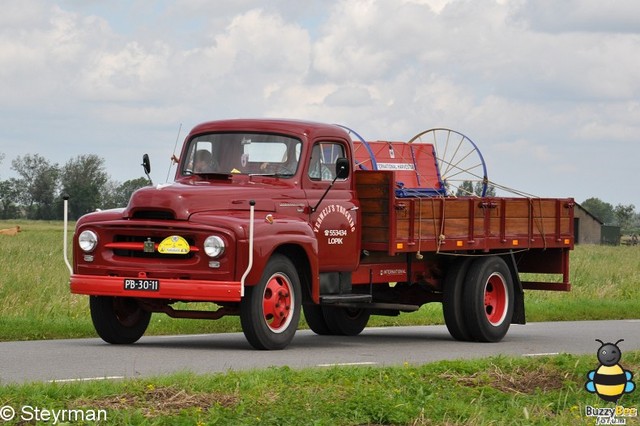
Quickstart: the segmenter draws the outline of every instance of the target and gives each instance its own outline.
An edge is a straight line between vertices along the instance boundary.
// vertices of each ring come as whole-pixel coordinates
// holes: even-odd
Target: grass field
[[[296,370],[284,368],[205,375],[197,375],[187,372],[162,377],[107,381],[67,383],[0,384],[0,417],[15,410],[15,420],[6,424],[33,424],[34,408],[68,416],[65,424],[94,424],[90,419],[77,423],[78,415],[105,414],[99,424],[200,425],[218,424],[315,425],[440,425],[553,425],[596,424],[596,419],[585,415],[585,407],[615,407],[584,390],[586,374],[598,366],[594,345],[594,355],[526,358],[497,357],[471,361],[446,361],[417,366],[408,364],[396,367],[343,367]],[[71,295],[68,290],[68,273],[62,258],[62,228],[59,222],[13,222],[0,222],[0,228],[20,225],[24,231],[15,237],[0,237],[2,272],[0,276],[0,340],[13,340],[94,336],[86,297]],[[528,321],[639,318],[640,307],[640,247],[579,246],[572,254],[571,277],[574,291],[567,293],[527,292],[526,303]],[[208,333],[240,330],[239,319],[232,317],[216,321],[177,320],[154,314],[149,334]],[[374,317],[369,325],[442,324],[441,305],[432,304],[415,313],[393,318]],[[640,351],[625,352],[620,363],[638,377],[640,373]],[[618,404],[628,408],[640,409],[640,390],[623,396]],[[626,424],[638,424],[639,417],[629,417]]]
[[[23,231],[15,237],[0,236],[2,272],[0,276],[0,341],[95,336],[88,309],[88,297],[69,294],[68,286],[69,273],[63,261],[62,250],[63,235],[61,222],[22,221],[0,221],[0,228],[20,225]],[[577,246],[571,257],[572,292],[527,292],[526,299],[527,321],[638,318],[640,314],[640,246]],[[154,314],[147,334],[177,334],[240,331],[239,318],[227,317],[217,321],[172,319],[162,314]],[[371,317],[370,326],[443,324],[441,304],[429,304],[417,312],[396,317]]]

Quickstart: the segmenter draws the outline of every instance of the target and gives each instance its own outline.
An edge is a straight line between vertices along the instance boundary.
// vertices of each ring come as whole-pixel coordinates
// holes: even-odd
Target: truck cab
[[[320,295],[320,277],[352,271],[358,267],[360,248],[359,204],[355,192],[355,180],[351,168],[352,146],[346,131],[336,126],[289,120],[227,120],[200,124],[189,133],[182,148],[174,183],[146,187],[133,194],[126,208],[91,213],[78,220],[74,240],[74,265],[70,281],[72,292],[89,295],[93,322],[99,335],[110,343],[130,343],[142,336],[151,312],[164,312],[176,317],[217,317],[229,314],[240,314],[249,339],[254,346],[265,349],[279,348],[289,342],[297,325],[302,303],[318,303]],[[217,312],[177,311],[170,306],[177,302],[214,302],[221,306]],[[259,299],[258,308],[241,308],[253,298]],[[257,284],[260,295],[254,296]]]

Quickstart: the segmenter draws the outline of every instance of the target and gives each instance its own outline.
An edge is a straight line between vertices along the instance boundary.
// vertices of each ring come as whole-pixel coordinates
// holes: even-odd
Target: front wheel
[[[135,299],[131,298],[127,298],[106,296],[90,296],[90,309],[92,321],[95,329],[99,336],[106,342],[113,344],[130,344],[135,342],[140,339],[147,329],[151,317],[151,313],[143,309]]]
[[[463,304],[465,308],[465,323],[472,338],[477,341],[494,342],[501,340],[506,334],[511,324],[514,306],[514,289],[512,276],[508,266],[502,258],[495,256],[478,258],[470,266],[466,278],[466,286],[463,291]]]
[[[297,272],[293,264],[287,257],[276,254],[269,260],[259,283],[254,286],[247,287],[245,295],[241,303],[240,315],[242,328],[246,338],[254,348],[264,350],[283,349],[290,343],[294,336],[299,322],[301,302],[300,297],[300,285]]]

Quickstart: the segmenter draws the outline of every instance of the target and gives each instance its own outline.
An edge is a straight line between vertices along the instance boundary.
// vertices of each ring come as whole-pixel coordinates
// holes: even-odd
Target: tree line
[[[63,218],[63,194],[69,194],[69,217],[74,220],[87,213],[95,210],[126,206],[131,195],[134,191],[148,184],[148,180],[142,177],[122,183],[112,180],[106,171],[104,159],[94,154],[80,155],[67,161],[63,166],[53,164],[39,154],[27,154],[11,160],[11,169],[17,173],[18,177],[0,181],[0,219],[17,219],[58,220]],[[0,164],[4,159],[4,154],[0,154]]]
[[[611,225],[620,226],[622,234],[636,234],[640,233],[640,214],[635,211],[635,206],[632,204],[625,205],[621,204],[614,206],[598,198],[592,197],[582,202],[581,206],[590,213],[606,225]]]

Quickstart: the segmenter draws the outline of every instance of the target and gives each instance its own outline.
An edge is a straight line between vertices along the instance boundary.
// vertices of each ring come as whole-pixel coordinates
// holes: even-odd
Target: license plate
[[[147,291],[159,291],[159,287],[160,283],[159,280],[141,279],[124,279],[124,290]]]

